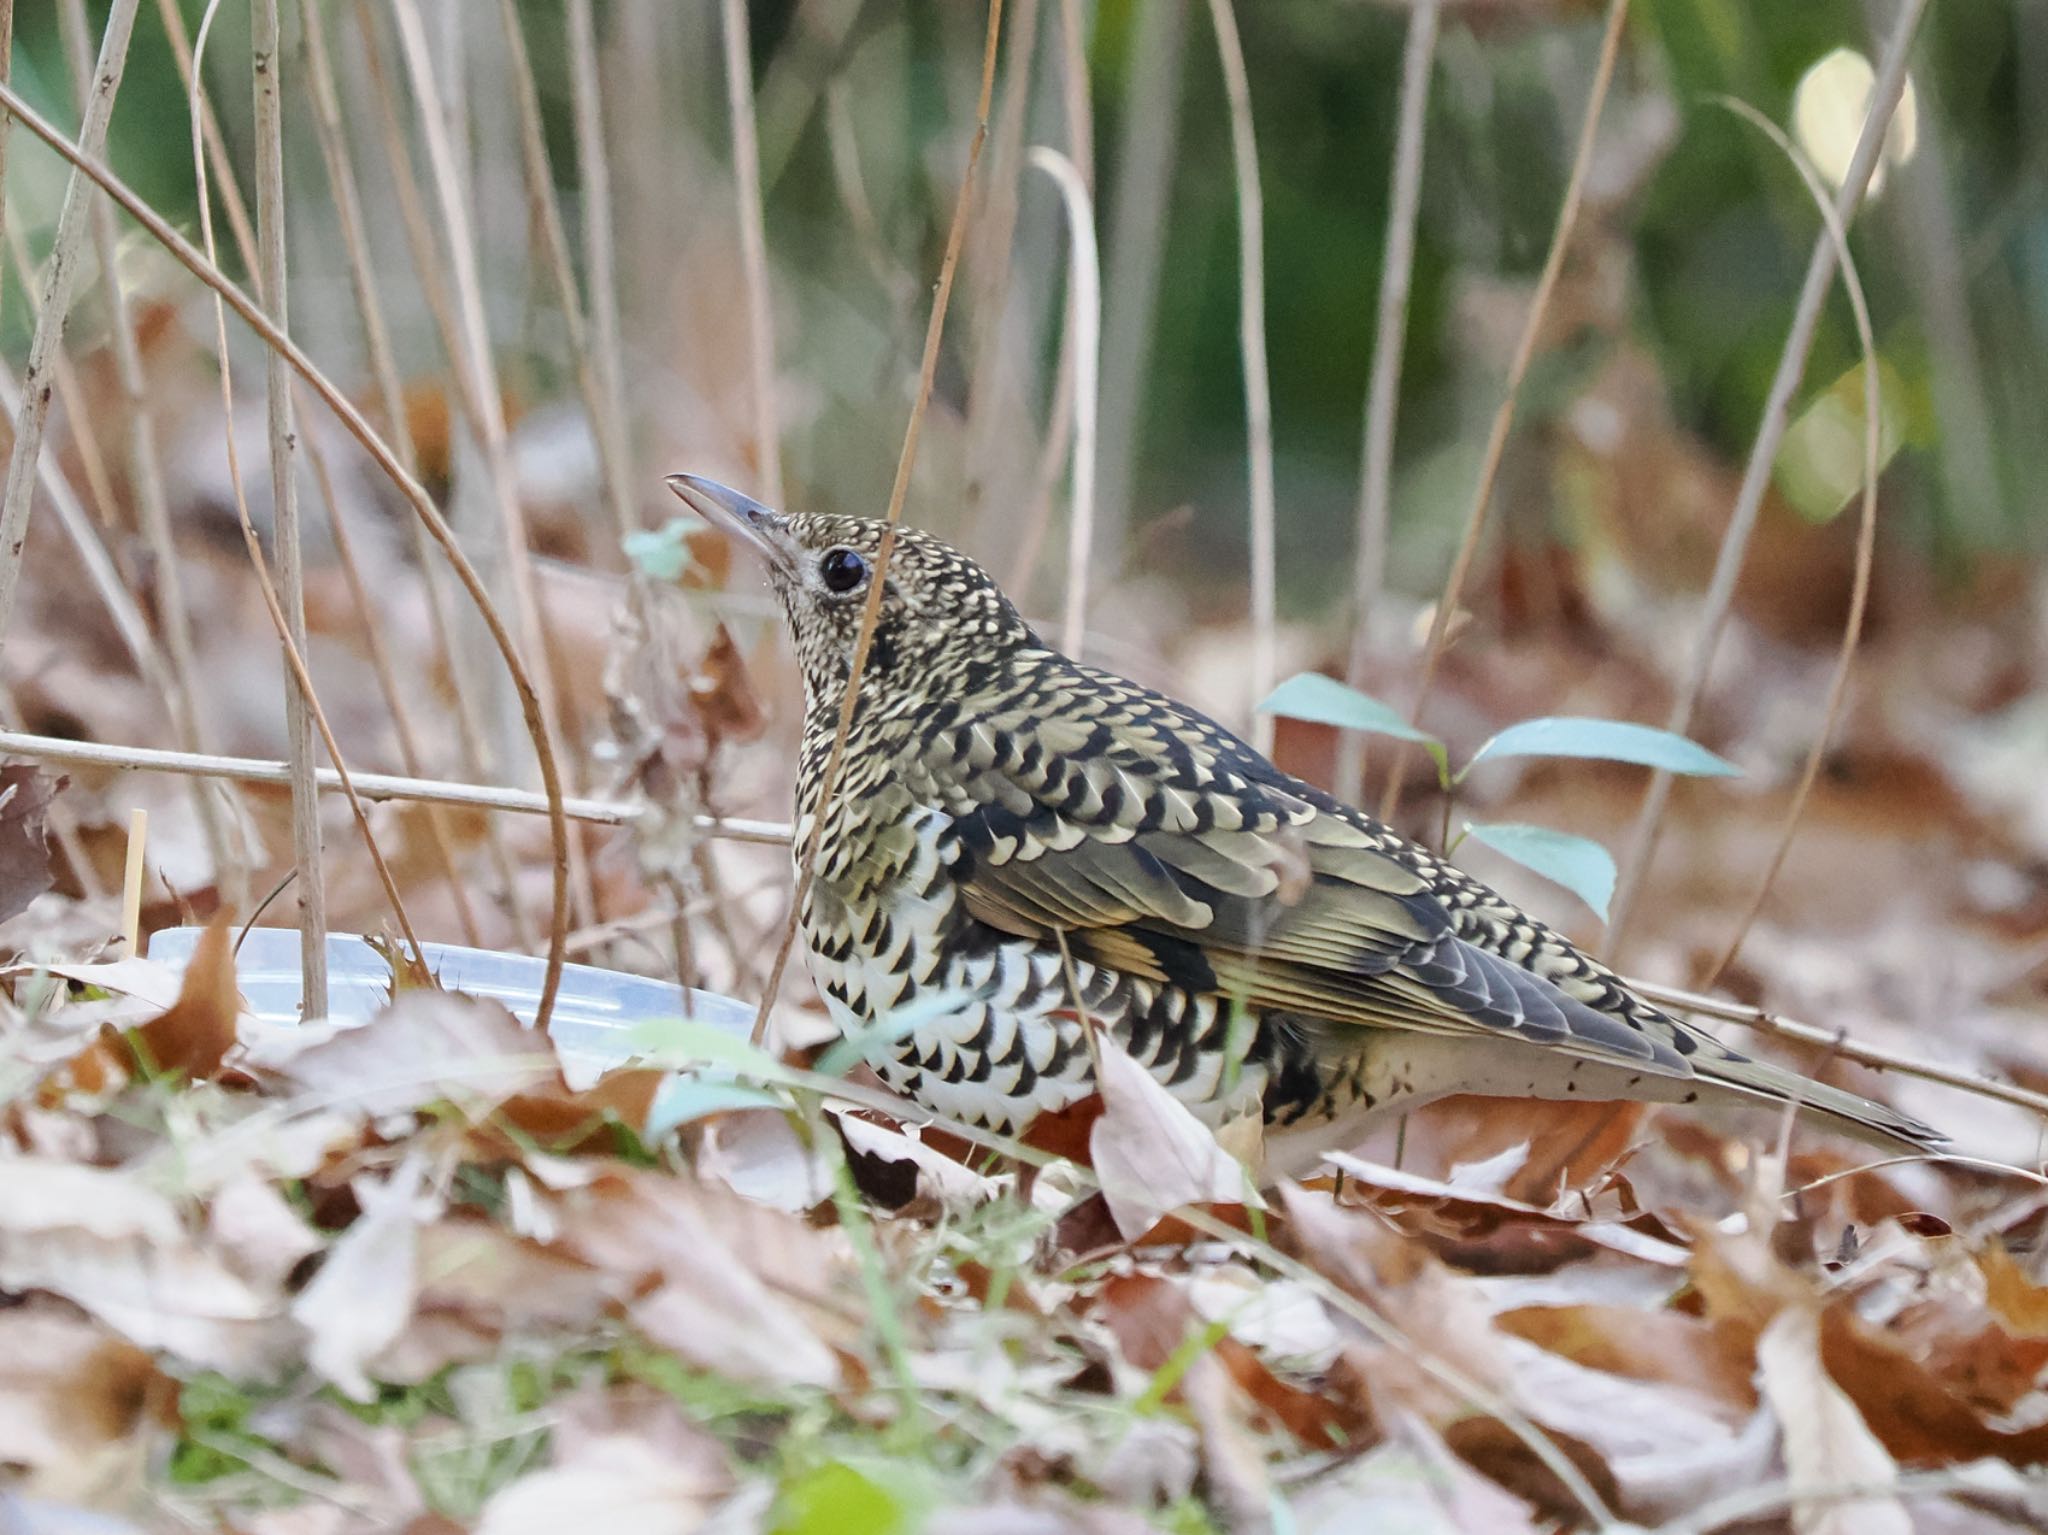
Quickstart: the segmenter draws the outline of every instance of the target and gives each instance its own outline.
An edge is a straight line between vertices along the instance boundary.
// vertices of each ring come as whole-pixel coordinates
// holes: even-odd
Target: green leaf
[[[1435,738],[1409,724],[1396,710],[1383,702],[1320,673],[1304,672],[1283,681],[1258,707],[1258,711],[1421,743],[1435,743]]]
[[[654,579],[673,582],[693,563],[693,556],[686,540],[687,534],[702,525],[691,519],[675,518],[658,530],[642,530],[627,535],[622,541],[623,551],[639,569]]]
[[[1547,879],[1565,887],[1587,904],[1605,923],[1616,880],[1616,864],[1606,848],[1596,841],[1539,826],[1521,823],[1480,824],[1467,822],[1463,828],[1471,837]]]
[[[913,1535],[925,1526],[933,1497],[910,1466],[863,1459],[857,1463],[846,1459],[827,1463],[785,1484],[776,1504],[770,1527],[772,1535]]]
[[[1475,752],[1464,772],[1486,759],[1527,756],[1599,759],[1635,764],[1693,776],[1739,776],[1740,768],[1688,739],[1665,730],[1629,722],[1581,717],[1544,717],[1520,722],[1496,734]]]
[[[1772,470],[1776,485],[1802,517],[1812,522],[1827,523],[1849,505],[1863,488],[1865,420],[1863,365],[1860,361],[1815,396],[1786,431]],[[1889,361],[1878,361],[1879,396],[1878,466],[1880,474],[1910,437],[1912,425],[1907,384]]]
[[[682,1125],[716,1114],[739,1109],[765,1107],[786,1110],[788,1103],[773,1093],[733,1082],[676,1078],[663,1084],[650,1107],[642,1135],[645,1142],[657,1142]]]

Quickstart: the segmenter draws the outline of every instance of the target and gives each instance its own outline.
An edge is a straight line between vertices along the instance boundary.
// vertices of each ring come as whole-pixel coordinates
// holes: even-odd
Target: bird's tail
[[[1801,1111],[1852,1137],[1889,1150],[1936,1152],[1948,1145],[1949,1137],[1916,1119],[1854,1093],[1808,1079],[1791,1071],[1737,1054],[1700,1052],[1691,1061],[1697,1078],[1753,1099],[1779,1105],[1796,1102]]]

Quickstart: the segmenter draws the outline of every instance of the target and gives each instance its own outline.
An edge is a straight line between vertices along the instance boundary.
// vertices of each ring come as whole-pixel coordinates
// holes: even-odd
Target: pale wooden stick
[[[1262,751],[1271,750],[1274,726],[1273,715],[1255,709],[1275,685],[1277,665],[1276,515],[1270,389],[1264,307],[1263,205],[1246,68],[1231,0],[1208,0],[1223,69],[1230,118],[1237,193],[1240,258],[1239,282],[1240,344],[1246,405],[1250,492],[1250,601],[1252,629],[1251,694],[1246,705],[1254,744]]]
[[[1101,310],[1100,273],[1091,197],[1079,169],[1070,158],[1040,145],[1029,150],[1028,163],[1052,177],[1065,203],[1070,235],[1076,428],[1073,449],[1071,506],[1062,648],[1069,656],[1080,657],[1084,638],[1094,517]]]
[[[92,195],[89,179],[76,171],[68,180],[24,372],[21,409],[15,413],[15,439],[0,500],[0,646],[4,641],[16,598],[52,388],[50,378],[61,342],[76,281],[79,249],[85,234]],[[90,159],[101,155],[121,79],[139,0],[113,0],[93,76],[93,90],[84,104],[80,136],[81,152]]]
[[[131,810],[125,855],[120,932],[125,945],[125,955],[132,958],[140,953],[140,911],[145,874],[148,827],[148,810],[138,807]]]

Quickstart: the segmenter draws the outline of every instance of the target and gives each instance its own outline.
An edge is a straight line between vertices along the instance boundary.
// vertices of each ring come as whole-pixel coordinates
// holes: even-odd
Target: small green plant
[[[1460,767],[1453,770],[1445,744],[1409,723],[1392,706],[1326,676],[1302,672],[1280,684],[1259,706],[1259,711],[1420,744],[1435,764],[1445,799],[1446,833],[1456,791],[1480,763],[1516,757],[1578,758],[1628,763],[1690,776],[1726,777],[1740,774],[1734,765],[1691,740],[1668,731],[1629,722],[1570,716],[1539,717],[1513,724],[1492,736]],[[1465,823],[1455,839],[1446,834],[1444,853],[1449,857],[1468,836],[1572,892],[1606,922],[1616,877],[1615,861],[1604,846],[1594,840],[1527,823]]]

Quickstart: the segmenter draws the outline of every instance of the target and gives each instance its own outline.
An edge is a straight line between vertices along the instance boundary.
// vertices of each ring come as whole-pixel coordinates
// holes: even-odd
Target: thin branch
[[[1274,725],[1272,715],[1254,711],[1275,685],[1277,666],[1276,518],[1270,392],[1264,309],[1263,207],[1247,73],[1231,0],[1208,0],[1223,69],[1231,123],[1240,245],[1240,336],[1247,421],[1250,488],[1251,599],[1252,645],[1250,712],[1253,742],[1263,751],[1271,748]]]
[[[286,696],[287,751],[292,770],[292,832],[297,875],[294,891],[300,913],[302,1001],[307,1018],[327,1017],[326,907],[319,805],[313,778],[313,687],[302,666],[295,669]],[[254,81],[259,263],[267,309],[280,330],[289,328],[278,0],[256,0],[251,11],[251,53]],[[302,550],[297,500],[296,437],[290,371],[281,354],[266,354],[266,383],[275,544],[286,637],[303,662],[307,647]],[[233,439],[232,409],[225,428]],[[223,392],[228,391],[223,347]]]
[[[779,416],[775,394],[775,355],[760,168],[746,0],[723,0],[721,8],[723,49],[747,309],[751,390],[755,425],[757,468],[769,505],[783,506]]]
[[[1725,98],[1722,103],[1765,133],[1788,159],[1802,179],[1834,244],[1863,354],[1864,416],[1862,493],[1851,600],[1823,713],[1784,818],[1774,852],[1723,952],[1701,985],[1711,991],[1737,956],[1785,862],[1844,705],[1853,664],[1866,615],[1876,539],[1881,419],[1881,402],[1877,347],[1865,293],[1844,229],[1833,208],[1824,185],[1810,162],[1774,123],[1747,103]]]
[[[1076,428],[1074,433],[1071,507],[1062,648],[1069,656],[1080,657],[1084,637],[1094,519],[1101,308],[1099,259],[1095,239],[1093,208],[1087,186],[1072,159],[1040,145],[1029,150],[1029,164],[1053,177],[1065,205],[1070,235]]]
[[[1790,416],[1791,402],[1801,383],[1837,262],[1834,235],[1825,229],[1817,239],[1719,555],[1704,604],[1704,616],[1683,681],[1666,721],[1666,728],[1679,735],[1689,732],[1731,611],[1734,592]],[[1846,175],[1833,203],[1838,224],[1845,228],[1852,222],[1880,157],[1892,116],[1904,88],[1908,57],[1928,0],[1905,0],[1875,79],[1869,112]],[[1620,952],[1654,853],[1657,834],[1672,788],[1672,775],[1659,769],[1653,773],[1621,861],[1607,944],[1609,954]]]
[[[69,163],[86,173],[184,267],[220,296],[266,345],[285,354],[293,368],[393,482],[440,547],[480,613],[511,676],[529,736],[533,740],[549,816],[553,859],[552,919],[547,961],[536,1015],[542,1026],[551,1014],[561,975],[563,945],[568,929],[568,877],[569,841],[560,774],[551,742],[543,726],[538,697],[514,639],[477,574],[429,496],[349,398],[306,355],[290,337],[275,326],[257,304],[97,158],[85,154],[8,86],[0,83],[0,105]]]
[[[818,854],[834,806],[833,798],[879,616],[888,565],[892,558],[924,417],[934,383],[942,337],[972,199],[976,170],[986,138],[1004,0],[990,0],[976,119],[959,194],[953,211],[925,338],[917,391],[908,422],[841,704],[840,715],[819,782],[810,835],[802,851],[789,919],[766,983],[751,1036],[758,1044],[765,1032],[815,878]]]
[[[284,786],[289,784],[289,767],[281,761],[181,752],[80,741],[0,729],[0,754],[71,766],[157,772]],[[532,791],[384,774],[351,773],[357,794],[369,802],[404,801],[544,816],[551,812],[548,797]],[[788,846],[791,834],[788,823],[696,815],[692,825],[706,835],[750,844]],[[642,812],[636,804],[587,798],[571,798],[561,801],[567,818],[595,825],[616,826],[632,824]],[[340,790],[343,780],[333,769],[320,768],[315,779],[322,789]]]
[[[1576,223],[1592,159],[1602,110],[1610,87],[1630,0],[1610,0],[1601,46],[1573,161],[1550,244],[1504,384],[1504,396],[1494,418],[1485,447],[1481,471],[1446,586],[1434,611],[1410,719],[1419,722],[1427,705],[1450,625],[1458,608],[1483,529],[1521,391]],[[1394,751],[1380,811],[1381,819],[1391,820],[1398,808],[1411,743],[1401,742]]]
[[[51,375],[69,313],[82,243],[93,198],[90,182],[76,172],[68,179],[22,381],[22,405],[15,418],[15,438],[0,503],[0,647],[4,644],[17,593],[52,390]],[[79,146],[89,159],[101,156],[124,67],[139,0],[113,0],[92,78],[93,88],[83,104]]]
[[[1345,679],[1354,688],[1365,684],[1384,581],[1389,523],[1393,444],[1406,335],[1427,117],[1442,0],[1417,0],[1409,15],[1403,58],[1386,240],[1377,301],[1374,348],[1365,405],[1351,640]],[[1349,731],[1340,734],[1334,788],[1338,796],[1355,802],[1363,798],[1365,734]]]
[[[201,128],[216,189],[246,271],[255,275],[259,266],[254,227],[209,95],[201,84],[196,91],[201,117]],[[158,10],[188,100],[195,95],[195,72],[190,38],[178,0],[158,0]]]

